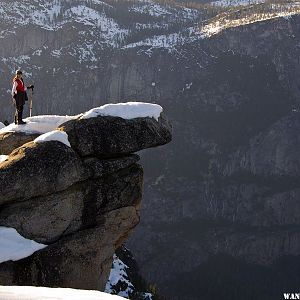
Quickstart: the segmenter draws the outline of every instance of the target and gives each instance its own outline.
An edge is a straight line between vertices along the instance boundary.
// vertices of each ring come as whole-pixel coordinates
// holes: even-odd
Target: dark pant
[[[15,124],[22,123],[23,105],[24,107],[26,94],[25,92],[18,92],[14,99],[15,99],[15,108],[16,106],[15,116],[14,118]]]
[[[21,122],[22,122],[23,107],[23,103],[22,105],[17,105],[16,103],[16,108],[14,120],[15,124],[17,124]]]

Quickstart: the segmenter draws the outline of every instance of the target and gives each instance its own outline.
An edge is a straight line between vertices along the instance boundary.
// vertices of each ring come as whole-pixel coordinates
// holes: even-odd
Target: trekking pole
[[[16,109],[15,99],[12,97],[11,104],[12,102],[12,109],[13,113],[12,111],[13,117],[14,122],[16,122],[16,111],[15,113]]]
[[[30,118],[32,115],[32,111],[33,101],[33,97],[34,91],[32,87],[31,91],[30,104]]]

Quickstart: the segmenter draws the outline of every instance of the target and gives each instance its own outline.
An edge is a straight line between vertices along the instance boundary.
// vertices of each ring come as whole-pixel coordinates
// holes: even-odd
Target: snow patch
[[[153,294],[149,293],[145,293],[143,294],[144,300],[153,300]]]
[[[22,259],[31,255],[35,252],[44,248],[47,246],[25,238],[20,235],[14,228],[0,227],[0,263],[11,260],[16,261]],[[0,297],[2,300],[4,298]]]
[[[147,103],[141,102],[129,102],[125,103],[109,104],[94,108],[83,114],[72,116],[44,115],[29,117],[25,119],[26,124],[22,125],[11,124],[1,129],[0,128],[0,133],[15,132],[21,132],[29,134],[43,134],[54,131],[62,124],[66,122],[71,120],[75,120],[79,118],[85,119],[100,116],[98,115],[109,116],[113,116],[120,117],[124,119],[130,119],[144,117],[149,117],[154,118],[157,120],[163,110],[161,106],[156,104]]]
[[[128,266],[125,264],[114,254],[113,259],[112,269],[111,270],[108,282],[106,283],[105,292],[110,293],[114,293],[116,292],[113,287],[117,285],[120,282],[124,282],[126,285],[126,289],[119,292],[118,295],[124,297],[129,298],[131,293],[134,291],[134,287],[130,281],[129,282],[127,272]]]
[[[191,82],[192,83],[188,83],[185,85],[185,89],[190,89],[193,83]]]
[[[263,3],[266,1],[264,0],[218,0],[220,1],[215,1],[211,3],[213,5],[222,7],[239,6],[243,6],[255,4]]]
[[[147,103],[139,102],[126,102],[128,103],[107,104],[100,107],[94,108],[87,112],[82,115],[80,119],[86,119],[95,117],[100,116],[111,116],[120,117],[124,119],[132,119],[136,118],[149,117],[154,118],[157,120],[163,110],[161,106],[156,104]]]
[[[79,115],[73,116],[68,116],[48,115],[42,115],[38,116],[30,117],[24,119],[27,123],[23,125],[19,125],[11,124],[2,129],[0,129],[0,135],[1,133],[10,132],[24,132],[29,134],[32,133],[36,133],[43,134],[47,132],[55,130],[58,127],[62,124],[70,120],[76,119],[80,116]]]
[[[158,35],[145,39],[135,43],[131,43],[126,45],[121,48],[124,49],[128,48],[145,47],[151,47],[145,52],[151,55],[152,49],[159,48],[164,48],[170,51],[174,50],[176,46],[182,45],[186,43],[189,43],[202,38],[202,34],[199,34],[199,30],[197,26],[195,27],[190,27],[185,29],[185,30],[178,33],[174,33]]]
[[[51,51],[51,55],[55,57],[60,57],[62,54],[62,49],[56,49]]]
[[[0,129],[4,128],[5,126],[1,121],[0,124]]]
[[[35,143],[41,143],[49,141],[58,141],[68,146],[68,147],[72,147],[71,146],[69,142],[67,133],[59,130],[55,130],[41,135],[34,140]]]
[[[116,42],[115,40],[123,38],[130,32],[126,29],[122,29],[113,19],[106,16],[105,13],[96,10],[83,5],[79,5],[71,8],[67,10],[64,14],[65,18],[69,17],[76,22],[83,24],[87,26],[91,26],[98,29],[102,32],[101,37],[105,40],[108,45],[116,46]]]
[[[207,24],[200,30],[199,34],[203,39],[208,38],[219,33],[228,28],[231,28],[243,26],[264,21],[273,19],[278,18],[283,18],[287,19],[292,16],[300,13],[299,7],[291,7],[290,10],[285,11],[275,10],[277,5],[273,5],[274,11],[262,13],[257,13],[253,14],[248,17],[233,19],[228,19],[224,18],[217,20]],[[281,8],[279,6],[276,8]]]
[[[0,163],[6,161],[4,160],[8,159],[8,155],[0,155]]]
[[[147,3],[147,4],[140,6],[135,6],[130,9],[130,11],[139,12],[137,13],[145,14],[156,17],[158,17],[166,15],[170,15],[173,14],[164,7],[158,4],[152,3]]]
[[[114,295],[110,295],[102,292],[89,290],[82,290],[66,288],[53,288],[25,286],[0,286],[0,300],[18,300],[22,299],[39,300],[45,300],[49,299],[54,300],[121,300],[125,298]]]
[[[32,54],[32,55],[41,56],[42,52],[42,50],[40,49],[35,50]]]

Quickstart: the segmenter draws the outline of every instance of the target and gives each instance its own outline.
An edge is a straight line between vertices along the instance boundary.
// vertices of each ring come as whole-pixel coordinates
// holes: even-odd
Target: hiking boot
[[[25,122],[22,120],[18,122],[18,125],[23,125],[27,123]]]

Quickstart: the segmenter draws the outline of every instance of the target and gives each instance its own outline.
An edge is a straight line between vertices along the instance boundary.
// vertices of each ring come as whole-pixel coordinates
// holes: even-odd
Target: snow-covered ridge
[[[117,1],[113,4],[109,2],[94,0],[73,1],[65,0],[59,0],[49,1],[43,0],[39,1],[25,0],[21,3],[17,1],[8,1],[0,0],[0,21],[3,25],[0,31],[0,39],[16,35],[20,27],[24,26],[33,25],[48,31],[58,31],[70,26],[80,28],[78,32],[82,38],[78,38],[78,45],[64,45],[58,49],[51,49],[51,55],[58,58],[64,55],[81,56],[80,61],[83,62],[91,61],[91,58],[97,60],[96,50],[102,49],[108,47],[118,48],[131,43],[136,33],[140,37],[140,32],[143,30],[147,31],[146,36],[153,34],[148,30],[153,28],[153,32],[158,29],[162,30],[180,22],[195,23],[201,14],[198,9],[193,9],[179,5],[158,4],[155,0],[141,1],[129,1],[123,5],[119,5]],[[45,49],[42,47],[34,50],[31,55],[24,57],[7,58],[9,63],[13,59],[16,65],[29,58],[33,55],[40,56]],[[132,19],[130,26],[122,21],[125,19]],[[140,14],[144,16],[145,22],[140,23],[143,18],[136,16]],[[117,15],[123,15],[122,19]]]
[[[12,24],[14,29],[16,23],[19,26],[34,25],[49,31],[56,31],[62,28],[66,25],[74,22],[96,29],[101,33],[101,38],[111,45],[112,45],[114,39],[122,37],[128,33],[128,29],[123,29],[111,18],[104,13],[101,8],[104,6],[107,7],[111,6],[101,1],[81,1],[82,4],[73,4],[65,0],[61,0],[47,1],[43,0],[38,2],[28,1],[28,0],[21,3],[17,1],[0,1],[0,21],[5,24]],[[3,38],[8,35],[15,34],[16,31],[5,29],[0,32],[0,38]],[[91,9],[90,4],[96,5],[97,6]]]
[[[198,24],[175,33],[171,33],[158,35],[133,43],[123,46],[123,49],[132,48],[141,48],[144,53],[151,55],[154,48],[162,48],[167,49],[170,51],[176,50],[177,46],[193,42],[200,39],[208,38],[218,33],[227,28],[236,27],[258,22],[281,17],[287,18],[300,13],[300,2],[294,0],[290,0],[286,3],[274,4],[265,3],[265,0],[222,0],[220,1],[213,2],[209,5],[228,7],[228,12],[219,15],[207,21],[207,23],[202,27]],[[237,6],[246,6],[240,10],[230,10],[230,7],[234,7]],[[243,9],[247,10],[248,17],[243,17],[244,12]]]
[[[48,246],[46,245],[40,244],[33,241],[25,238],[20,235],[14,228],[0,227],[0,263],[11,260],[14,261],[22,259],[27,257],[31,255],[35,252],[44,248]],[[0,297],[1,300],[4,298]]]
[[[25,286],[2,286],[0,289],[0,300],[25,300],[23,299],[31,300],[91,300],[120,300],[125,298],[114,295],[110,295],[102,292],[89,290],[80,290],[65,288],[53,288]]]
[[[172,7],[168,5],[164,6],[154,1],[148,0],[150,1],[142,2],[139,5],[135,4],[130,7],[129,10],[130,11],[138,13],[155,17],[163,17],[169,15],[179,14],[182,18],[187,19],[192,19],[196,18],[199,12],[195,9],[192,9],[180,6]]]
[[[237,27],[268,20],[282,17],[287,18],[300,13],[300,2],[295,1],[284,4],[274,4],[268,5],[268,10],[262,11],[259,10],[255,11],[249,11],[248,16],[244,17],[235,17],[235,14],[231,14],[229,13],[224,16],[218,16],[213,19],[200,29],[199,35],[203,38],[207,38],[219,33],[225,29],[230,28]]]
[[[265,0],[219,0],[211,3],[212,5],[224,7],[237,6],[244,6],[249,5],[263,3],[267,1]]]
[[[45,1],[47,0],[37,1],[32,1],[26,0],[21,3],[16,1],[0,1],[0,20],[5,20],[6,22],[13,23],[20,25],[27,25],[29,24],[36,25],[46,30],[56,30],[60,28],[64,25],[74,20],[80,23],[91,25],[100,26],[103,19],[100,9],[96,10],[89,7],[88,4],[92,2],[101,6],[110,6],[102,1],[81,1],[82,4],[69,7],[70,2],[63,0]]]
[[[145,3],[144,5],[140,6],[136,6],[136,5],[130,8],[130,10],[136,12],[144,14],[147,14],[151,16],[162,16],[167,14],[171,14],[171,12],[166,8],[158,4],[154,3]]]
[[[7,67],[11,68],[12,63],[16,67],[25,65],[27,69],[32,69],[32,58],[45,55],[54,60],[59,60],[64,57],[69,57],[91,69],[99,68],[98,64],[100,60],[99,52],[107,47],[125,49],[137,47],[137,51],[151,55],[153,48],[161,48],[173,51],[179,46],[203,38],[209,37],[227,28],[245,25],[278,17],[288,17],[299,12],[299,2],[291,0],[280,4],[271,4],[264,0],[222,0],[214,1],[210,5],[217,7],[222,11],[229,11],[228,18],[221,15],[207,21],[206,25],[201,28],[199,23],[203,12],[199,9],[192,9],[179,4],[161,3],[154,0],[126,1],[121,6],[118,1],[114,2],[108,2],[97,0],[70,1],[68,0],[40,1],[26,0],[21,3],[17,1],[8,1],[0,0],[0,21],[3,26],[0,37],[5,38],[18,32],[20,27],[31,25],[50,31],[58,31],[70,27],[78,29],[78,38],[70,44],[63,44],[56,49],[47,49],[42,46],[25,55],[17,57],[5,57],[1,59]],[[259,7],[261,4],[266,6],[262,13],[254,10],[246,17],[242,16],[234,18],[230,17],[230,10]],[[179,30],[177,24],[183,22]],[[133,20],[128,25],[128,19]]]
[[[122,48],[124,49],[140,47],[148,47],[149,49],[145,52],[149,54],[151,54],[152,49],[158,48],[162,48],[167,49],[170,51],[174,50],[176,46],[191,42],[197,39],[201,38],[198,32],[198,27],[190,27],[183,31],[178,33],[174,33],[158,35],[146,39],[136,43],[132,43],[125,46]]]

